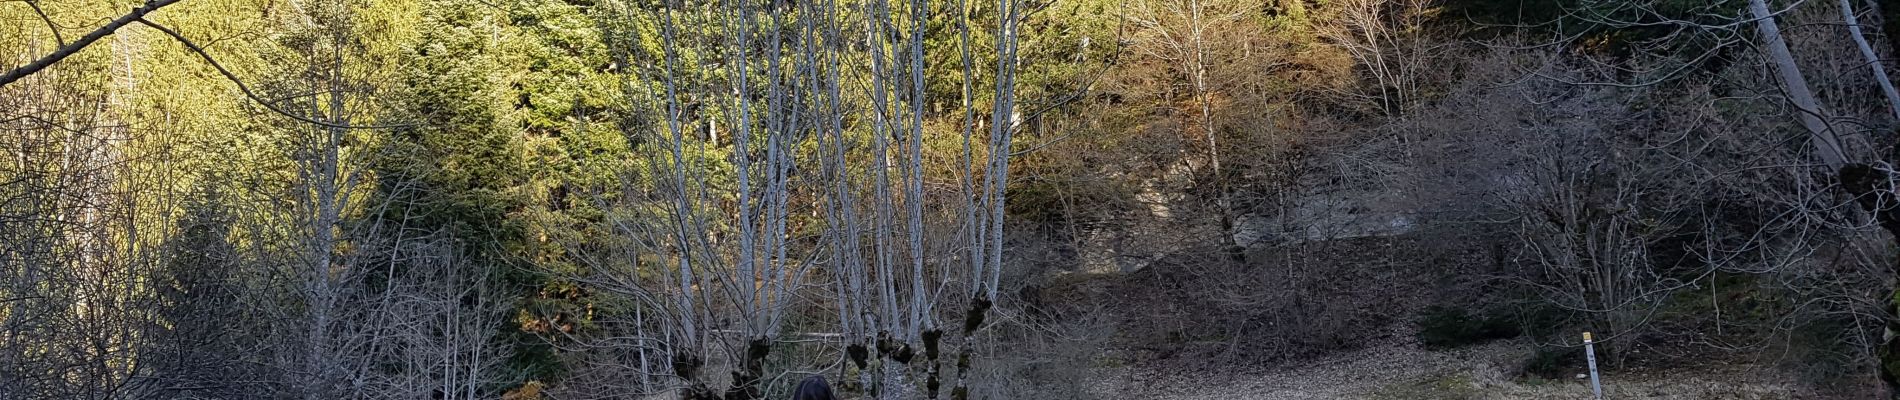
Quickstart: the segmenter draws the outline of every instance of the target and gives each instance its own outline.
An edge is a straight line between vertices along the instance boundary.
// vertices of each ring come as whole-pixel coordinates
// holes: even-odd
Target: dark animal
[[[829,384],[822,376],[815,375],[807,378],[801,382],[793,393],[792,400],[838,400]]]

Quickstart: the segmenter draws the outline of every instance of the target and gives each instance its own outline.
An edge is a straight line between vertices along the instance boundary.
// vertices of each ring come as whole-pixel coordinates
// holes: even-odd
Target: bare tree
[[[1350,0],[1338,4],[1336,21],[1318,25],[1321,37],[1332,45],[1345,51],[1371,81],[1363,85],[1354,85],[1346,97],[1374,102],[1380,112],[1389,117],[1406,113],[1425,97],[1422,91],[1425,77],[1434,64],[1433,59],[1449,45],[1436,41],[1429,31],[1431,15],[1438,11],[1438,4],[1430,0]]]
[[[1887,74],[1887,70],[1880,58],[1873,48],[1868,42],[1853,7],[1851,1],[1843,0],[1838,2],[1843,20],[1846,25],[1848,34],[1862,54],[1871,70],[1872,74],[1882,93],[1886,97],[1889,106],[1894,112],[1895,120],[1900,120],[1900,91],[1897,91]]]
[[[60,38],[59,47],[50,53],[22,66],[14,68],[0,74],[0,87],[4,87],[27,76],[37,73],[75,54],[101,39],[111,35],[119,29],[134,22],[143,21],[145,16],[162,8],[176,3],[181,0],[151,0],[125,14],[112,20],[70,43],[66,43]],[[49,26],[55,26],[35,2],[26,2],[36,10]],[[52,35],[58,36],[56,26]]]
[[[856,369],[859,386],[881,398],[912,397],[918,371],[931,398],[940,385],[935,358],[944,351],[936,306],[949,289],[973,290],[970,337],[994,298],[1002,257],[1003,188],[1007,183],[1009,144],[1014,40],[998,40],[998,79],[987,139],[975,134],[977,110],[966,110],[965,141],[987,149],[965,156],[962,194],[932,192],[926,164],[926,41],[933,10],[929,2],[773,2],[765,10],[752,3],[723,3],[708,11],[673,3],[651,11],[662,46],[645,71],[656,78],[654,87],[628,86],[629,93],[664,111],[657,130],[629,132],[640,144],[657,196],[628,203],[651,205],[649,217],[615,220],[631,258],[654,260],[623,263],[592,256],[589,284],[629,296],[640,305],[630,328],[653,340],[586,342],[621,349],[634,360],[620,366],[657,378],[641,386],[697,398],[717,393],[715,370],[733,371],[727,395],[754,398],[767,394],[775,379],[765,364],[779,344],[815,340],[837,344],[841,361]],[[837,332],[781,332],[799,298],[816,295],[829,299],[821,307],[835,311]],[[1020,17],[1011,2],[1000,2],[998,37],[1013,38]],[[823,225],[793,226],[794,210],[808,208]],[[716,64],[687,65],[689,54],[716,54]],[[721,69],[720,79],[704,80],[694,71],[710,65]],[[960,230],[934,227],[937,221],[963,220]],[[920,353],[932,363],[921,369],[911,366]],[[948,268],[949,259],[969,263],[967,268]],[[730,184],[715,183],[711,176],[730,176]],[[672,372],[656,371],[655,364],[671,364]],[[866,59],[862,68],[852,66],[852,59]],[[708,33],[683,27],[711,27]]]
[[[1234,37],[1251,37],[1257,22],[1248,16],[1260,7],[1258,2],[1247,0],[1159,0],[1128,2],[1127,19],[1135,29],[1133,50],[1138,56],[1156,60],[1171,77],[1186,83],[1185,96],[1192,109],[1179,115],[1178,129],[1198,131],[1205,157],[1184,157],[1188,171],[1195,176],[1194,183],[1210,191],[1220,230],[1220,240],[1229,258],[1239,262],[1245,255],[1243,245],[1235,240],[1236,216],[1239,212],[1234,200],[1234,187],[1228,178],[1236,172],[1223,167],[1222,125],[1216,116],[1239,95],[1231,91],[1231,79],[1247,69],[1243,64],[1272,62],[1250,60],[1254,56],[1267,57],[1268,52],[1246,40],[1229,40]]]
[[[1794,174],[1818,172],[1838,179],[1770,180],[1790,187],[1761,188],[1769,201],[1789,207],[1784,215],[1800,215],[1789,219],[1772,219],[1773,223],[1750,236],[1750,244],[1737,247],[1731,244],[1713,247],[1743,254],[1758,254],[1733,249],[1752,249],[1779,253],[1809,246],[1852,248],[1868,248],[1868,227],[1879,226],[1891,231],[1900,225],[1888,223],[1884,171],[1871,148],[1872,142],[1859,133],[1857,110],[1839,101],[1827,102],[1842,95],[1840,87],[1824,87],[1818,92],[1804,67],[1852,64],[1857,71],[1873,65],[1874,81],[1886,95],[1885,72],[1865,42],[1851,4],[1838,4],[1839,20],[1847,21],[1845,35],[1821,43],[1852,42],[1858,57],[1839,54],[1834,58],[1854,57],[1860,60],[1816,59],[1831,49],[1795,39],[1814,39],[1809,33],[1784,31],[1784,21],[1807,16],[1803,5],[1818,4],[1798,1],[1779,6],[1765,0],[1748,0],[1742,15],[1714,4],[1664,11],[1658,2],[1630,2],[1578,10],[1566,16],[1613,29],[1649,29],[1653,32],[1626,44],[1648,62],[1595,62],[1599,65],[1618,69],[1621,75],[1641,77],[1633,80],[1588,79],[1582,80],[1536,73],[1536,77],[1585,86],[1600,86],[1639,90],[1682,82],[1690,71],[1732,52],[1738,44],[1753,43],[1759,51],[1760,70],[1774,82],[1759,93],[1789,111],[1784,116],[1799,123],[1810,160],[1756,166],[1728,165],[1724,169],[1702,166],[1717,175],[1741,174],[1758,169],[1779,169]],[[1851,239],[1844,243],[1814,243],[1805,233],[1818,229],[1837,229]],[[1733,264],[1716,267],[1746,273],[1767,273],[1786,270],[1786,261],[1746,267]],[[1859,205],[1858,210],[1837,198],[1815,200],[1814,193],[1848,194]],[[1736,256],[1717,257],[1707,251],[1710,262],[1736,260]],[[1893,374],[1881,368],[1883,379],[1893,386]],[[1841,192],[1833,192],[1834,183],[1840,184]],[[1553,43],[1569,43],[1570,36]]]
[[[151,218],[160,210],[175,209],[181,199],[153,189],[167,187],[170,176],[142,161],[163,156],[167,150],[155,126],[141,124],[108,106],[121,99],[104,90],[75,90],[89,76],[108,76],[113,90],[128,89],[137,83],[126,78],[129,71],[108,68],[105,62],[63,64],[0,89],[0,101],[8,111],[0,115],[1,145],[9,159],[0,169],[0,235],[6,236],[0,255],[0,361],[0,396],[91,399],[134,397],[148,394],[153,388],[137,382],[147,360],[144,351],[153,339],[143,331],[159,318],[149,311],[157,298],[145,280],[165,263],[164,239],[173,221]]]

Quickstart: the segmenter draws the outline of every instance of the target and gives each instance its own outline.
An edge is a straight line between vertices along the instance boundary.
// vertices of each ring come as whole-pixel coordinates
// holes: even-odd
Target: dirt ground
[[[1397,346],[1356,351],[1285,367],[1230,371],[1217,376],[1187,376],[1123,367],[1104,377],[1098,398],[1133,398],[1178,400],[1223,399],[1287,400],[1348,399],[1462,399],[1481,400],[1536,399],[1592,399],[1588,379],[1526,380],[1515,377],[1515,363],[1530,353],[1531,347],[1523,343],[1500,342],[1463,349],[1437,352]],[[1827,398],[1806,392],[1789,379],[1764,369],[1738,366],[1704,370],[1609,373],[1602,377],[1605,399],[1814,399]]]

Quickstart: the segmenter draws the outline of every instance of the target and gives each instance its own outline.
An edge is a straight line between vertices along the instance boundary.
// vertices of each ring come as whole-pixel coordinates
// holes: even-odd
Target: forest
[[[0,0],[0,254],[0,399],[786,399],[807,377],[824,377],[843,399],[1588,399],[1598,372],[1607,397],[1659,399],[1900,398],[1900,95],[1889,75],[1900,59],[1900,0]]]

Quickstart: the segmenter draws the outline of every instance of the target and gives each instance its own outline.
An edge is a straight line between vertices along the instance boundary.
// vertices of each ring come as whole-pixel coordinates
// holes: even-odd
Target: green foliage
[[[652,139],[665,137],[664,82],[679,87],[687,169],[703,176],[705,214],[729,213],[737,179],[734,149],[728,67],[743,53],[763,72],[768,32],[795,33],[799,10],[757,21],[755,48],[734,49],[724,31],[730,4],[647,0],[347,0],[302,8],[267,2],[189,0],[152,18],[195,38],[228,68],[282,106],[316,116],[344,112],[356,123],[403,123],[400,129],[349,130],[340,144],[351,203],[338,232],[457,238],[456,267],[502,282],[508,317],[491,327],[507,350],[507,380],[483,391],[494,395],[527,380],[557,383],[578,369],[564,346],[577,334],[614,330],[607,318],[629,319],[645,305],[625,294],[600,292],[570,279],[603,268],[650,280],[664,257],[630,251],[643,246],[615,224],[669,219],[658,171],[675,168]],[[1034,2],[1023,26],[1018,82],[1020,121],[1008,204],[1012,235],[1052,237],[1065,245],[1114,236],[1127,212],[1146,212],[1142,190],[1194,199],[1218,195],[1202,181],[1236,180],[1235,191],[1271,198],[1300,181],[1305,154],[1344,148],[1332,131],[1359,131],[1382,122],[1340,99],[1365,68],[1319,33],[1342,12],[1338,1],[1274,0],[1244,3],[1241,21],[1218,32],[1211,93],[1196,99],[1180,63],[1135,47],[1155,41],[1135,35],[1125,3],[1108,0]],[[163,244],[165,263],[142,283],[166,308],[153,314],[181,336],[220,330],[191,322],[237,320],[235,288],[284,290],[257,296],[294,311],[300,303],[275,281],[298,251],[295,231],[307,228],[296,185],[323,129],[295,122],[243,100],[233,84],[171,40],[136,26],[49,69],[38,90],[74,96],[73,104],[35,105],[61,125],[124,128],[125,170],[110,183],[140,208],[127,225],[146,235],[127,249]],[[926,175],[931,196],[956,196],[965,122],[988,129],[998,16],[991,1],[932,0],[925,51]],[[1634,58],[1662,38],[1666,66],[1715,47],[1706,35],[1672,36],[1671,26],[1616,27],[1579,18],[1711,23],[1740,13],[1742,1],[1663,0],[1646,2],[1655,13],[1634,11],[1628,2],[1585,0],[1448,0],[1430,23],[1458,33],[1463,20],[1529,25],[1578,40],[1580,51]],[[1430,348],[1453,348],[1524,335],[1546,342],[1571,338],[1582,317],[1550,306],[1515,312],[1438,306],[1417,315],[1419,341]],[[1792,295],[1775,294],[1717,272],[1712,302],[1687,292],[1669,300],[1655,321],[1687,324],[1697,315],[1723,314],[1726,333],[1791,312]],[[1346,320],[1313,320],[1331,304],[1303,304],[1255,314],[1269,326],[1323,327],[1288,341],[1301,348],[1344,347]],[[1840,370],[1852,352],[1826,333],[1854,329],[1840,320],[1807,321],[1790,347],[1819,372]],[[129,2],[42,2],[68,40]],[[9,67],[46,50],[53,41],[40,23],[0,25],[0,53]],[[1772,102],[1724,101],[1710,104],[1714,120],[1766,129],[1789,124]],[[810,246],[825,226],[813,196],[795,193],[792,241]],[[1573,347],[1542,348],[1526,365],[1529,373],[1560,377],[1582,359]],[[861,148],[870,140],[863,88],[846,87],[846,140]],[[0,166],[0,197],[16,198],[60,183],[52,173],[31,177]],[[1215,127],[1225,171],[1206,172],[1197,123]],[[786,320],[786,332],[826,330],[832,310],[815,307]],[[1686,263],[1699,238],[1685,237],[1658,246],[1656,264]],[[678,67],[664,73],[661,14],[672,18]],[[831,353],[807,348],[772,352],[770,363],[789,367]],[[58,143],[32,147],[0,137],[4,150],[50,154],[71,150]],[[1163,340],[1187,343],[1230,337],[1170,330]],[[851,84],[860,83],[869,69],[847,58],[839,68]],[[39,22],[27,8],[0,5],[5,20]],[[371,258],[370,264],[345,266],[403,271],[406,260]],[[0,90],[0,104],[41,95],[15,86]],[[332,250],[340,254],[375,244],[354,235]],[[1707,80],[1758,81],[1736,68],[1709,68],[1728,74]],[[840,46],[863,46],[861,27],[847,27]],[[1693,264],[1670,276],[1699,280],[1705,265]],[[334,110],[320,97],[341,91],[347,110]],[[1183,225],[1209,210],[1175,207]],[[164,195],[202,189],[207,198],[180,201]],[[59,228],[34,226],[13,232],[33,237]],[[805,185],[817,169],[802,165],[794,179]],[[1212,121],[1198,121],[1201,102],[1213,104]],[[736,229],[706,217],[717,237]],[[762,98],[768,77],[758,77],[751,98]],[[795,150],[806,155],[819,149],[804,139]],[[963,80],[966,45],[974,80]],[[962,23],[971,27],[968,44],[954,30]],[[1241,201],[1236,214],[1265,212]],[[1635,109],[1666,109],[1638,98]],[[1746,225],[1724,229],[1750,233],[1764,228]],[[853,153],[855,166],[872,156]]]
[[[562,244],[584,243],[583,238],[612,237],[604,233],[606,212],[595,205],[626,167],[629,150],[617,129],[621,99],[616,77],[609,73],[609,55],[585,7],[566,2],[515,1],[499,8],[475,1],[439,0],[422,3],[416,37],[406,51],[395,89],[406,117],[420,124],[390,132],[381,140],[374,166],[382,220],[401,221],[402,229],[461,238],[469,267],[497,276],[518,301],[510,323],[495,327],[514,351],[506,365],[521,380],[557,381],[567,368],[551,340],[589,326],[589,294],[562,278],[579,270]]]

